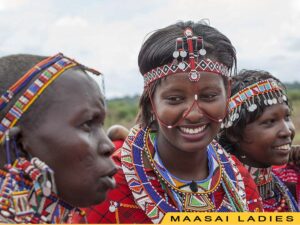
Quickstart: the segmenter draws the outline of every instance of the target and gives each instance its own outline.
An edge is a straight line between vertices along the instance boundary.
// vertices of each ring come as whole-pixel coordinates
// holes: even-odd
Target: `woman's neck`
[[[207,152],[206,148],[204,149],[200,149],[196,152],[186,152],[174,147],[173,145],[166,140],[158,137],[157,144],[157,149],[159,156],[161,159],[163,164],[170,173],[175,176],[181,179],[186,180],[201,180],[205,179],[208,175],[209,171],[208,170],[208,165]]]
[[[263,169],[264,168],[268,168],[272,166],[270,165],[269,165],[259,162],[255,159],[254,159],[248,155],[243,154],[243,151],[239,150],[234,150],[234,154],[240,161],[241,162],[245,165],[249,166],[247,167],[259,168]]]
[[[272,180],[272,167],[262,168],[250,166],[246,164],[244,164],[245,167],[249,172],[251,176],[254,180],[257,185],[261,185]]]

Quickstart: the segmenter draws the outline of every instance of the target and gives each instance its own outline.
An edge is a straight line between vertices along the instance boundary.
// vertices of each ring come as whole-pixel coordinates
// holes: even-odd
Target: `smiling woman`
[[[116,178],[118,184],[117,188],[109,193],[108,198],[104,203],[89,209],[87,217],[89,223],[159,223],[167,212],[208,212],[261,211],[261,204],[255,184],[245,169],[241,167],[239,161],[235,162],[213,139],[218,132],[222,121],[226,114],[226,102],[228,95],[228,84],[229,76],[233,73],[236,59],[235,50],[228,38],[214,28],[203,23],[181,22],[161,29],[153,33],[142,46],[138,59],[140,71],[144,78],[144,90],[140,102],[139,124],[132,128],[122,148],[115,153],[113,157],[117,165],[121,166]]]
[[[0,86],[2,94],[0,101],[0,136],[1,140],[0,153],[0,165],[1,169],[0,178],[0,205],[1,209],[0,222],[16,223],[65,223],[71,211],[78,211],[82,217],[84,212],[74,207],[84,207],[101,202],[105,199],[107,190],[114,188],[115,182],[112,176],[117,171],[110,157],[113,150],[113,145],[109,140],[103,129],[105,113],[104,97],[96,83],[86,72],[89,71],[99,75],[97,71],[90,69],[60,54],[48,58],[29,55],[16,55],[0,58]]]
[[[264,204],[264,211],[300,211],[294,197],[299,197],[300,188],[298,183],[299,169],[292,165],[282,168],[272,170],[272,165],[283,165],[288,163],[292,142],[295,135],[295,128],[291,118],[291,110],[284,85],[277,79],[265,71],[243,70],[237,76],[233,78],[232,89],[232,95],[229,101],[229,113],[224,123],[224,129],[221,130],[220,137],[220,143],[230,152],[240,159],[251,174],[257,185]],[[288,185],[289,189],[284,183]]]

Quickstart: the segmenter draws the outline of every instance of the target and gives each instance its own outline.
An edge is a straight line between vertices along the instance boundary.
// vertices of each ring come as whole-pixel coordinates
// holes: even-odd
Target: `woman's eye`
[[[290,113],[286,115],[285,118],[286,121],[290,121],[291,119],[291,114]]]
[[[179,96],[169,96],[168,98],[167,96],[167,101],[170,103],[177,104],[175,103],[180,103],[183,99],[183,97]]]
[[[215,93],[210,93],[208,94],[204,94],[200,95],[200,99],[205,100],[209,100],[207,101],[213,100],[215,99],[213,98],[217,97],[217,94]]]
[[[80,125],[81,129],[87,132],[91,131],[92,127],[91,128],[92,124],[92,120],[88,120],[90,121],[87,121]]]
[[[264,121],[261,123],[268,126],[271,125],[277,121],[274,119],[269,119]]]

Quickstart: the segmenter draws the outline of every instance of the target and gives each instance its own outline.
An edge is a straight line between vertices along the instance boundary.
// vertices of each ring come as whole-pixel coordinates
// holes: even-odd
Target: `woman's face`
[[[241,160],[245,163],[251,166],[262,167],[267,167],[273,165],[280,165],[284,164],[288,162],[289,154],[291,148],[291,144],[295,134],[295,129],[294,125],[291,120],[290,115],[290,111],[289,107],[285,104],[278,104],[267,107],[262,114],[258,119],[251,123],[247,124],[243,132],[243,140],[239,141],[239,151],[243,153],[240,154],[245,154],[246,158]]]
[[[212,140],[216,135],[220,127],[220,123],[215,121],[224,118],[226,107],[226,93],[222,77],[213,73],[202,72],[199,82],[191,82],[188,78],[187,73],[180,73],[169,76],[161,81],[161,83],[156,89],[153,99],[155,109],[157,113],[157,117],[167,125],[175,125],[170,129],[163,125],[158,120],[159,128],[158,139],[160,143],[167,143],[168,147],[172,147],[187,152],[195,152],[205,148]]]
[[[24,134],[24,149],[34,156],[38,157],[54,170],[56,183],[59,197],[73,205],[83,207],[98,203],[104,200],[109,189],[114,188],[114,180],[110,179],[116,173],[116,168],[110,158],[113,149],[113,145],[108,138],[103,128],[105,113],[104,100],[96,83],[84,73],[78,70],[68,70],[57,79],[52,85],[54,91],[51,95],[51,99],[47,99],[50,103],[41,123],[34,129]]]

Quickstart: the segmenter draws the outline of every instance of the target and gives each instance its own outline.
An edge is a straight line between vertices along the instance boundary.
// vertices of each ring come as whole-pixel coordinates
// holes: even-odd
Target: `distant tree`
[[[287,88],[288,89],[298,89],[300,92],[300,82],[296,81],[292,82],[294,83],[285,83],[285,85]]]
[[[130,128],[134,125],[136,116],[137,115],[138,107],[139,96],[124,96],[126,97],[109,99],[107,102],[108,109],[107,112],[107,116],[105,124],[106,129],[107,128],[112,125],[116,124],[120,124],[128,128]]]

